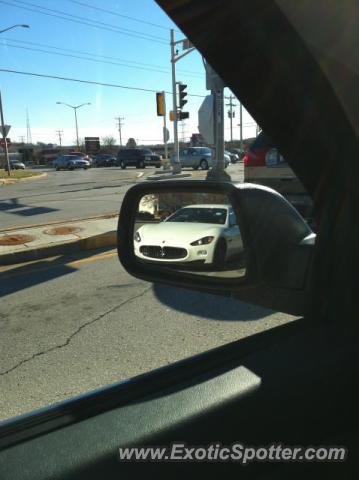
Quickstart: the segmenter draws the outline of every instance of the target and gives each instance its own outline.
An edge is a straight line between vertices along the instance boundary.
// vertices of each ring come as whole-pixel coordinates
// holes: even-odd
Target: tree
[[[103,146],[107,147],[111,147],[116,145],[116,141],[115,137],[109,135],[109,136],[102,137],[101,141],[103,145]]]

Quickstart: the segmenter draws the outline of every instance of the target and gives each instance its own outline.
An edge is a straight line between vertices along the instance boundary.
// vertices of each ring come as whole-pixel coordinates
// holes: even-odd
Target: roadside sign
[[[209,90],[216,90],[223,89],[225,86],[223,81],[213,69],[208,62],[205,61],[204,66],[205,64],[206,76],[206,89]]]
[[[3,138],[1,138],[0,141],[0,147],[4,148],[5,147],[5,143]],[[11,146],[11,142],[10,138],[6,138],[6,142],[8,147]]]
[[[165,127],[163,127],[163,138],[164,142],[168,142],[169,138],[170,138],[170,134],[168,129]]]
[[[4,127],[0,126],[0,132],[2,137],[7,137],[8,134],[10,130],[11,126],[9,125],[6,125],[2,126]]]
[[[213,145],[214,143],[214,125],[213,106],[214,100],[213,95],[207,95],[204,100],[198,111],[198,129],[203,138],[208,144]]]
[[[99,152],[100,148],[100,138],[98,137],[85,137],[85,148],[86,154],[95,154]]]

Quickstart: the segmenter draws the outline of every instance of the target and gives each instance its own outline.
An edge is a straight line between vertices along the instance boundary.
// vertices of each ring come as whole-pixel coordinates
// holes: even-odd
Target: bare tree
[[[116,141],[115,137],[109,135],[109,136],[102,137],[101,141],[102,141],[103,146],[107,147],[111,147],[116,145]]]

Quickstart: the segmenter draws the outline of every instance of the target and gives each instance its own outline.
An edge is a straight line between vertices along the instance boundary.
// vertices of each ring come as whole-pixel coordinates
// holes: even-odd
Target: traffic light
[[[184,98],[187,96],[187,92],[185,91],[187,87],[187,85],[182,83],[178,83],[179,97],[179,108],[182,109],[183,107],[187,102],[188,101]]]
[[[157,92],[156,95],[157,114],[157,116],[164,116],[165,114],[165,93],[163,92]]]
[[[169,113],[169,117],[170,121],[174,121],[174,112],[172,109]]]
[[[190,118],[189,117],[189,112],[185,112],[179,111],[177,116],[178,120],[182,120]]]

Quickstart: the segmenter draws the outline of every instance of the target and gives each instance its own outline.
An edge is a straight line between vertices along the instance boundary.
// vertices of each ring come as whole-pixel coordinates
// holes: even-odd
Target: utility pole
[[[56,130],[56,132],[58,136],[59,140],[60,148],[62,147],[62,137],[63,131],[61,130]]]
[[[27,144],[31,144],[32,142],[31,130],[30,126],[30,122],[29,118],[28,109],[26,109],[26,123],[27,133],[26,138],[27,136]]]
[[[182,143],[185,143],[185,129],[186,125],[184,121],[181,121],[181,139]]]
[[[235,98],[233,95],[229,95],[231,96],[225,98],[229,100],[229,103],[225,105],[230,107],[228,113],[230,120],[230,138],[231,144],[233,141],[233,119],[235,115],[235,112],[233,111],[233,107],[237,106],[231,101]]]
[[[240,123],[238,125],[240,128],[240,149],[243,150],[243,120],[242,109],[242,105],[240,102]]]
[[[224,97],[223,93],[224,91],[223,87],[219,87],[212,91],[214,98],[214,127],[215,149],[215,153],[216,163],[215,167],[218,172],[224,172],[225,168],[224,153]]]
[[[118,123],[118,128],[120,140],[120,145],[122,148],[122,130],[124,117],[118,116],[116,119]]]
[[[2,103],[1,90],[0,92],[0,111],[1,127],[1,131],[4,144],[3,146],[5,153],[5,158],[7,167],[8,175],[9,176],[11,175],[10,170],[10,166],[8,150],[7,141],[7,132],[5,128],[5,125],[3,111]]]
[[[243,150],[243,122],[242,107],[242,103],[240,103],[240,148],[242,152]]]

